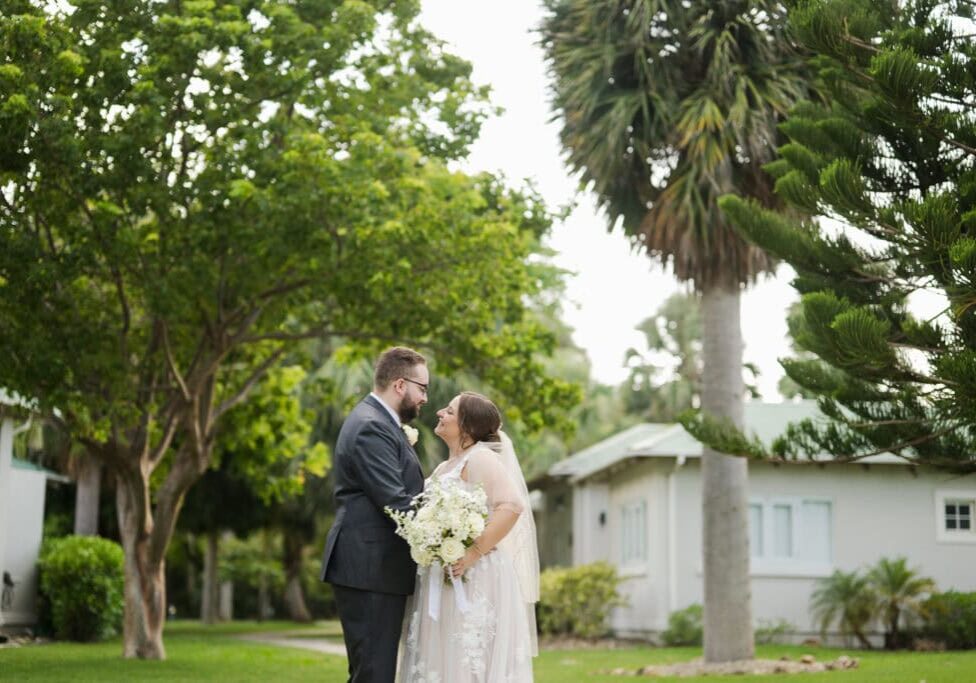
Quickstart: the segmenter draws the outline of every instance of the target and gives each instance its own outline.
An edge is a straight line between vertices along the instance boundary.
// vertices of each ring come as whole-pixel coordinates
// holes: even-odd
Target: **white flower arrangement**
[[[407,438],[409,444],[413,446],[417,443],[419,436],[419,431],[415,428],[410,425],[406,424],[401,424],[402,428]]]
[[[451,481],[441,482],[435,479],[429,482],[425,491],[414,498],[414,510],[402,512],[386,508],[386,513],[397,523],[396,533],[407,541],[410,548],[411,556],[418,565],[428,567],[437,562],[446,567],[461,559],[467,550],[484,530],[488,515],[486,494],[481,486],[473,490],[468,490]]]

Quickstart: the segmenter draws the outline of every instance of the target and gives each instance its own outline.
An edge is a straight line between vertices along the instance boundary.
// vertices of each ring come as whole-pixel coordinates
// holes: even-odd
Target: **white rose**
[[[447,538],[442,543],[440,549],[440,555],[445,564],[452,564],[462,558],[466,551],[464,545],[459,541],[453,538]]]
[[[419,437],[419,433],[417,429],[407,424],[403,424],[402,428],[406,436],[408,441],[411,446],[415,445]]]
[[[485,521],[483,516],[474,512],[468,513],[467,524],[472,536],[476,537],[480,535],[484,529],[485,525]]]
[[[419,547],[411,547],[410,552],[412,559],[419,565],[425,567],[429,566],[432,562],[434,556],[427,549]]]

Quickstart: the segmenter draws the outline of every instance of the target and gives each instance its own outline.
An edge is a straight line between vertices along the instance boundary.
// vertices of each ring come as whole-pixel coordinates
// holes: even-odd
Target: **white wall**
[[[962,478],[947,474],[921,470],[914,476],[907,467],[886,465],[840,465],[823,467],[753,465],[750,469],[750,498],[777,497],[816,497],[829,499],[832,504],[832,569],[852,570],[873,564],[883,557],[907,556],[910,567],[919,568],[922,575],[933,578],[941,589],[976,590],[976,545],[938,542],[935,500],[937,490],[946,489],[976,492],[976,477]],[[701,495],[699,461],[695,460],[678,472],[676,485],[679,528],[677,554],[679,607],[702,601],[701,548]],[[819,575],[793,576],[755,573],[752,584],[754,620],[786,619],[803,632],[816,633],[818,629],[809,616],[809,599]]]
[[[621,470],[610,479],[609,516],[610,561],[617,565],[622,578],[621,592],[629,604],[614,610],[611,619],[612,628],[620,635],[643,635],[666,628],[669,611],[668,585],[669,581],[668,540],[668,483],[669,463],[644,461]],[[621,518],[622,506],[642,500],[646,502],[646,539],[647,556],[645,562],[621,565],[622,551],[622,527]]]
[[[13,468],[11,472],[10,485],[7,490],[9,515],[7,521],[3,570],[10,573],[15,584],[12,608],[0,614],[0,623],[15,624],[30,624],[36,622],[37,562],[43,531],[43,519],[46,477],[43,472]]]
[[[589,482],[574,487],[572,508],[573,520],[573,547],[572,551],[573,565],[577,565],[610,560],[610,550],[609,487],[606,482]],[[604,522],[600,523],[602,513]]]

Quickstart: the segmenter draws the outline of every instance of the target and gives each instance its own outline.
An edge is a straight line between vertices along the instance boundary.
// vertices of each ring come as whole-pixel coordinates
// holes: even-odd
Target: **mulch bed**
[[[713,664],[709,664],[700,659],[680,663],[661,665],[650,665],[636,669],[618,668],[599,672],[605,674],[625,676],[671,677],[688,677],[712,675],[779,674],[805,673],[858,668],[860,660],[843,655],[834,660],[818,662],[813,655],[803,655],[799,660],[791,660],[787,655],[778,660],[759,659]]]

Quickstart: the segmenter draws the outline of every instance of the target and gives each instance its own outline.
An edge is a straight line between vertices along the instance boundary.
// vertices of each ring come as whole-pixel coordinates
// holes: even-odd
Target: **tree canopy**
[[[579,390],[545,376],[539,358],[553,346],[552,336],[525,315],[525,300],[546,280],[546,266],[533,256],[552,218],[532,191],[513,191],[489,175],[471,177],[448,170],[447,163],[464,155],[488,109],[483,91],[470,83],[470,67],[419,26],[417,2],[356,0],[104,2],[82,0],[62,6],[11,0],[0,17],[0,337],[0,386],[37,400],[115,474],[128,581],[125,638],[126,656],[164,656],[160,637],[164,609],[161,565],[183,496],[210,463],[222,420],[303,338],[340,336],[368,353],[395,342],[436,349],[444,367],[468,367],[488,382],[530,426],[558,420],[556,408],[575,402]]]

